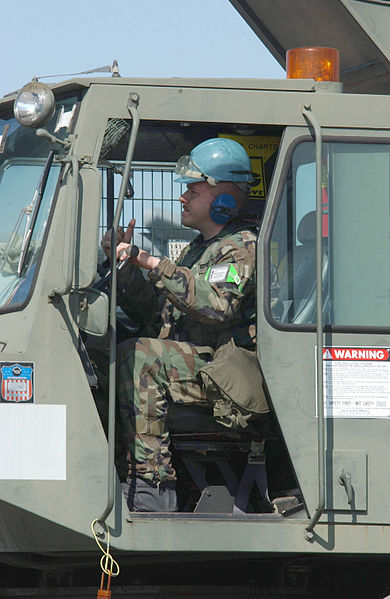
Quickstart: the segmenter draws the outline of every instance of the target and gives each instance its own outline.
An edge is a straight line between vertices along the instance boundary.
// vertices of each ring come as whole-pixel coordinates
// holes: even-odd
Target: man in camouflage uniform
[[[213,139],[202,143],[193,150],[184,167],[179,161],[177,169],[181,175],[180,181],[187,183],[187,190],[180,199],[183,206],[182,225],[200,230],[200,235],[186,247],[177,261],[173,262],[166,257],[159,259],[140,249],[137,258],[129,259],[132,264],[147,270],[149,282],[145,282],[142,297],[152,321],[157,296],[166,298],[161,311],[162,325],[157,338],[143,337],[126,341],[118,346],[117,363],[117,387],[120,409],[120,436],[127,453],[128,477],[123,486],[131,511],[176,511],[175,472],[172,466],[167,425],[168,402],[206,404],[206,399],[198,374],[201,367],[211,359],[215,349],[233,337],[237,345],[255,350],[255,319],[256,301],[255,260],[256,230],[253,225],[239,218],[239,212],[245,207],[251,178],[250,162],[243,148],[234,141],[226,139]],[[120,253],[129,246],[135,221],[131,221],[126,232],[119,232],[117,251],[120,260],[125,257]],[[107,235],[101,243],[108,255],[110,240]],[[128,284],[129,303],[132,285]]]

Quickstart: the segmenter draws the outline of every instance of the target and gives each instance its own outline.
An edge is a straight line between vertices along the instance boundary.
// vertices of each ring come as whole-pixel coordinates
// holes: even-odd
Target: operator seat
[[[302,245],[296,245],[288,251],[281,261],[278,270],[280,289],[279,299],[283,302],[285,308],[281,321],[284,322],[295,322],[295,317],[300,311],[303,305],[309,298],[316,281],[316,211],[310,211],[301,220],[297,229],[297,240]]]
[[[171,442],[179,482],[186,481],[184,487],[192,489],[186,496],[180,511],[193,511],[197,513],[227,513],[240,514],[250,512],[272,512],[273,508],[268,496],[267,479],[265,465],[264,443],[266,439],[275,438],[275,429],[271,418],[268,414],[249,424],[247,428],[240,431],[229,429],[218,423],[213,416],[213,411],[211,406],[181,404],[170,402],[168,412],[168,428],[170,432]],[[253,502],[253,492],[256,498]]]

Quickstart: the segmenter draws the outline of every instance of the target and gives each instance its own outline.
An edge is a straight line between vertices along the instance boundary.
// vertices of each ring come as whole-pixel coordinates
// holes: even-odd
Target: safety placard
[[[390,418],[390,348],[386,347],[323,347],[323,378],[324,400],[324,417],[343,418]]]
[[[228,134],[222,133],[218,137],[224,137],[240,143],[246,151],[250,159],[253,172],[255,173],[255,178],[254,185],[251,186],[249,197],[252,200],[261,200],[265,201],[267,197],[268,187],[270,183],[272,173],[281,138],[276,136],[256,135],[240,135]]]

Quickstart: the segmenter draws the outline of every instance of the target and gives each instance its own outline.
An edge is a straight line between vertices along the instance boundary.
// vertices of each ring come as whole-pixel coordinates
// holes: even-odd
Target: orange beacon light
[[[329,81],[338,82],[340,79],[340,55],[338,50],[333,48],[319,47],[303,47],[288,50],[286,54],[286,63],[287,79],[313,79],[319,81]]]

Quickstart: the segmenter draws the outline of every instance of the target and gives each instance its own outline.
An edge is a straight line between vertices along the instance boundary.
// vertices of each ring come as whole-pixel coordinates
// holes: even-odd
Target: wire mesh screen
[[[120,224],[125,228],[132,217],[136,219],[133,242],[155,256],[167,256],[171,259],[175,260],[185,245],[194,238],[197,232],[181,226],[181,205],[178,199],[182,192],[182,185],[174,182],[175,175],[174,170],[175,165],[171,163],[133,163],[131,180],[134,190],[134,197],[125,199]],[[113,198],[109,197],[107,181],[108,177],[107,169],[102,169],[103,183],[103,191],[101,205],[101,236],[105,233],[109,220],[108,215],[113,206],[115,210],[122,179],[121,175],[114,174],[113,187]]]

